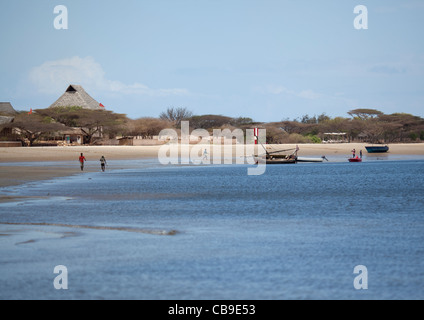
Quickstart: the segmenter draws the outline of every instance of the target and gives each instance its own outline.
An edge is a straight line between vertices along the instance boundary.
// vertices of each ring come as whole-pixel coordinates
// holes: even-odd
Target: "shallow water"
[[[155,161],[131,162],[139,168],[108,171],[104,174],[90,173],[0,190],[2,195],[26,197],[16,202],[0,204],[0,222],[9,224],[0,224],[0,299],[285,299],[424,299],[424,196],[424,160],[400,161],[386,160],[352,164],[346,163],[300,164],[288,166],[268,166],[265,176],[247,176],[247,166],[158,166]],[[66,265],[69,273],[69,290],[55,290],[53,268],[58,265]],[[353,270],[359,264],[368,268],[368,290],[355,290]],[[135,229],[148,232],[131,232]]]

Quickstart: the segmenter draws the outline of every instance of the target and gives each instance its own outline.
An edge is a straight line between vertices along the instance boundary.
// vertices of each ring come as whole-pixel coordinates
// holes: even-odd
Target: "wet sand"
[[[5,187],[19,185],[27,182],[43,180],[81,174],[78,161],[79,154],[83,152],[88,162],[84,172],[97,172],[100,168],[99,158],[104,155],[107,160],[127,160],[153,158],[157,158],[159,147],[106,147],[95,147],[89,146],[87,147],[51,147],[29,148],[0,148],[0,163],[6,164],[0,167],[0,188]],[[37,163],[49,162],[47,166],[30,165],[31,162],[39,162]],[[17,165],[26,162],[26,166]],[[64,163],[65,161],[71,163]]]
[[[48,180],[54,178],[64,177],[73,175],[81,172],[77,166],[73,168],[69,167],[61,166],[42,167],[30,166],[15,166],[0,166],[0,188],[3,187],[14,186],[23,184],[27,182],[43,180]],[[87,172],[91,171],[93,170],[88,169]],[[0,200],[1,203],[1,197]]]

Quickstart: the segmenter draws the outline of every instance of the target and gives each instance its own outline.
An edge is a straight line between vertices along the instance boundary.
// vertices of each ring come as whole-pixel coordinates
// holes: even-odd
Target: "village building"
[[[104,107],[87,93],[82,86],[78,85],[69,85],[64,94],[48,108],[61,107],[80,107],[84,109],[95,110],[104,110]]]
[[[70,128],[70,129],[59,132],[61,133],[63,145],[82,145],[84,141],[84,136],[85,136],[81,129],[77,128]]]
[[[66,91],[48,108],[63,107],[78,107],[86,110],[99,111],[105,110],[105,107],[88,94],[83,87],[79,85],[72,84],[67,87]],[[39,142],[39,144],[46,145],[61,145],[65,146],[70,145],[83,145],[87,140],[87,136],[88,128],[66,128],[64,125],[64,130],[55,131],[43,137],[43,140]],[[10,144],[8,140],[12,140],[14,146],[19,144],[22,145],[23,141],[16,142],[17,138],[20,134],[21,130],[12,126],[4,128],[4,126],[12,123],[18,113],[12,106],[10,102],[0,102],[0,141],[2,141],[2,146],[6,146],[6,141]],[[103,128],[99,127],[97,132],[89,138],[94,139],[104,140],[105,136],[103,133]],[[32,113],[32,108],[29,114],[30,116]],[[116,144],[120,143],[116,139]],[[110,140],[108,143],[112,143]]]
[[[0,102],[0,126],[12,123],[13,122],[15,117],[18,113],[13,107],[10,102]],[[17,147],[22,146],[21,142],[9,141],[8,140],[8,139],[12,134],[13,133],[11,128],[3,128],[5,129],[0,129],[0,146],[3,147]]]
[[[17,113],[17,112],[12,106],[10,102],[0,102],[0,125],[7,124],[13,122],[14,117]]]
[[[70,84],[64,94],[48,108],[63,107],[79,107],[83,109],[92,110],[104,110],[103,105],[90,96],[84,89],[82,86],[78,85]],[[63,139],[63,145],[80,145],[84,144],[84,134],[80,128],[71,128],[71,129],[61,132]],[[100,139],[102,136],[102,130],[99,130],[99,133],[94,136]]]

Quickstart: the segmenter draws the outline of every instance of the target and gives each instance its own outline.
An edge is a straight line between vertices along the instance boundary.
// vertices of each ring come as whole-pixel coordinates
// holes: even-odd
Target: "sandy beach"
[[[112,147],[104,146],[83,146],[81,147],[49,147],[27,148],[0,148],[0,163],[3,164],[0,168],[0,187],[4,187],[21,184],[30,181],[45,180],[57,177],[62,177],[80,173],[78,162],[78,155],[83,152],[88,161],[98,161],[103,154],[109,160],[133,160],[138,159],[157,158],[160,146],[143,146],[139,147],[127,146],[116,146]],[[299,145],[300,150],[298,155],[305,156],[340,156],[344,155],[349,156],[352,149],[361,150],[366,154],[365,144],[355,143],[350,144],[305,144]],[[424,144],[395,144],[390,146],[390,155],[424,155]],[[296,148],[296,145],[268,145],[269,150],[283,150]],[[52,162],[52,165],[41,166],[17,166],[16,163],[29,163],[32,162]],[[75,162],[76,166],[62,165],[59,163],[66,161]],[[86,171],[93,171],[99,168],[87,167]]]
[[[0,166],[0,187],[4,187],[22,184],[26,182],[42,180],[47,180],[52,178],[68,176],[81,173],[78,162],[79,153],[83,153],[88,161],[98,161],[103,154],[109,160],[125,160],[149,158],[156,158],[158,147],[80,147],[76,148],[70,147],[64,147],[44,148],[0,148],[0,163],[5,164],[4,166]],[[30,163],[32,162],[50,162],[55,163],[44,166],[33,166],[29,165],[23,166],[17,166],[16,163]],[[74,161],[76,165],[74,166],[60,164],[66,161]],[[90,166],[86,166],[85,172],[90,172],[96,170]]]
[[[129,160],[134,159],[157,158],[159,150],[161,146],[82,146],[78,147],[46,147],[24,148],[0,148],[0,163],[29,162],[34,162],[47,161],[51,162],[60,161],[75,161],[78,157],[80,153],[84,153],[88,160],[96,160],[103,155],[108,159],[113,160]],[[348,144],[299,144],[300,149],[299,154],[306,156],[329,155],[349,155],[352,149],[361,150],[365,153],[365,146],[368,144],[356,143],[350,143]],[[390,145],[390,154],[399,155],[424,155],[424,143],[418,143],[416,144],[396,144]],[[296,144],[289,145],[266,145],[274,150],[296,149]],[[259,147],[260,152],[263,148]]]
[[[160,146],[143,146],[139,147],[127,146],[81,146],[79,147],[39,147],[29,148],[25,147],[21,148],[0,148],[0,163],[27,162],[42,162],[47,161],[51,162],[58,161],[73,161],[78,160],[79,154],[83,152],[87,160],[98,160],[103,154],[107,159],[114,160],[125,160],[149,158],[153,158],[157,157]]]

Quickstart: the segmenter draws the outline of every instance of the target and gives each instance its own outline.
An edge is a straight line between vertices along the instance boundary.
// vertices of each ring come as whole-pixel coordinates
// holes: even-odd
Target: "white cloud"
[[[268,93],[277,95],[282,94],[294,94],[294,92],[290,90],[283,86],[269,86],[265,88],[264,87],[263,93]]]
[[[326,93],[317,92],[313,90],[309,89],[298,91],[293,90],[281,85],[269,85],[265,86],[258,86],[254,88],[255,92],[266,95],[278,96],[287,97],[293,97],[297,98],[299,103],[307,102],[308,104],[319,105],[333,106],[337,107],[342,106],[353,107],[356,103],[353,99],[346,97],[344,92],[338,92],[330,94]]]
[[[82,58],[77,56],[75,57],[52,61],[48,61],[32,69],[29,74],[29,79],[37,88],[39,92],[49,94],[57,94],[57,92],[63,91],[66,86],[70,84],[77,84],[88,87],[92,90],[104,91],[128,95],[141,95],[158,96],[181,95],[185,95],[189,94],[188,90],[176,88],[172,89],[154,89],[140,83],[126,84],[119,81],[110,80],[105,77],[105,72],[100,64],[91,57]]]
[[[314,100],[321,98],[323,95],[319,93],[317,93],[312,90],[304,90],[297,94],[297,96],[305,99]]]
[[[315,100],[323,97],[323,95],[319,93],[314,92],[314,91],[309,89],[298,92],[295,91],[287,88],[283,86],[275,85],[268,85],[270,86],[261,87],[257,87],[254,89],[255,91],[263,94],[282,95],[288,95],[310,100]]]

